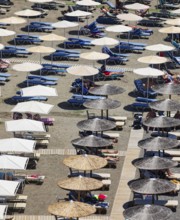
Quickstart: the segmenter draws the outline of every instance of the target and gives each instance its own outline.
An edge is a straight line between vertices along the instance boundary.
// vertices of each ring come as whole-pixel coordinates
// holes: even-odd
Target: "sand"
[[[53,149],[74,149],[70,141],[78,137],[79,130],[76,125],[80,120],[86,119],[86,109],[82,108],[74,108],[66,102],[73,95],[69,92],[71,84],[76,77],[68,74],[64,77],[59,77],[58,85],[56,86],[59,96],[57,97],[49,97],[47,103],[54,104],[54,107],[49,116],[55,118],[54,126],[50,127],[49,132],[51,135],[51,139],[48,148]],[[57,185],[58,180],[65,178],[69,171],[62,163],[64,156],[57,155],[41,156],[40,161],[38,163],[36,170],[29,170],[24,172],[29,173],[34,173],[44,175],[46,176],[44,183],[40,186],[31,184],[26,185],[23,194],[28,195],[27,206],[24,214],[31,215],[44,215],[48,214],[47,209],[48,205],[56,201],[57,196],[62,199],[67,197],[68,191],[60,189]],[[120,95],[115,95],[110,98],[118,100],[122,103],[119,108],[110,111],[110,115],[119,115],[128,117],[127,124],[124,126],[122,131],[118,131],[120,135],[119,141],[114,148],[125,152],[127,145],[130,131],[132,123],[134,110],[129,105],[135,101],[134,85],[133,80],[141,77],[134,74],[133,72],[127,71],[124,77],[120,80],[105,81],[97,82],[97,84],[103,84],[107,83],[125,88],[126,91]],[[27,73],[20,72],[16,72],[9,68],[8,72],[12,74],[10,81],[6,83],[6,85],[2,87],[2,95],[0,98],[0,116],[1,120],[0,127],[0,138],[13,137],[12,133],[7,133],[5,130],[4,121],[11,120],[12,117],[10,111],[13,107],[15,105],[10,98],[21,88],[25,86],[21,83],[25,80]],[[108,195],[108,202],[111,204],[106,215],[110,215],[111,210],[123,163],[124,158],[120,156],[120,160],[117,165],[116,169],[109,168],[100,170],[100,172],[107,172],[111,174],[112,183],[109,191],[103,192]],[[149,51],[145,51],[142,53],[131,53],[129,60],[126,65],[117,65],[116,67],[121,67],[129,70],[136,68],[145,67],[148,65],[137,62],[137,58],[156,53]],[[158,27],[150,27],[155,33],[148,39],[132,39],[132,41],[141,42],[149,44],[161,43],[165,35],[158,32]],[[1,15],[0,18],[13,16],[14,12],[19,11],[25,8],[29,8],[32,4],[30,2],[22,0],[14,0],[14,5],[6,15]],[[55,22],[62,18],[61,11],[65,9],[59,8],[57,11],[51,10],[46,17],[42,19],[42,21]],[[10,58],[12,65],[17,62],[28,61],[38,62],[39,58],[39,54],[34,54],[25,58]],[[80,59],[79,62],[71,61],[72,62],[62,61],[62,63],[85,64],[91,65],[93,62]],[[15,26],[15,30],[17,33],[21,33],[25,24]],[[92,50],[101,51],[101,47],[92,47],[92,49],[77,49],[85,52]],[[7,45],[12,38],[10,37],[2,39],[3,44]],[[67,30],[67,38],[71,33],[71,36],[77,36],[77,31],[72,30],[68,34]],[[63,31],[57,28],[53,33],[63,35]],[[97,9],[93,16],[96,17],[100,14],[99,9]],[[41,45],[51,46],[51,42],[45,42]],[[100,115],[99,111],[90,110],[90,112],[94,112],[96,115]],[[115,34],[107,33],[107,36],[111,37],[115,37]],[[43,35],[46,33],[31,33],[35,35]],[[54,47],[57,48],[59,43],[54,42]],[[42,62],[48,62],[46,55]],[[89,23],[95,19],[93,18],[89,19]],[[86,25],[85,23],[81,23],[80,26]],[[100,66],[100,62],[94,65]],[[37,19],[30,19],[31,22]],[[153,5],[154,5],[156,1],[152,1]],[[169,44],[167,42],[162,43]],[[24,47],[30,47],[30,45]]]

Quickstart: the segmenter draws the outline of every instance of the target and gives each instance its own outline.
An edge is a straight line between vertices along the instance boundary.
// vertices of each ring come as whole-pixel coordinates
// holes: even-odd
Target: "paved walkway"
[[[123,213],[124,210],[123,205],[131,199],[131,191],[127,184],[130,180],[134,179],[136,174],[136,168],[132,165],[131,161],[139,157],[140,153],[140,148],[138,147],[137,146],[138,141],[142,139],[143,137],[143,129],[137,130],[132,129],[130,135],[128,146],[125,159],[124,162],[120,179],[119,183],[115,197],[111,213],[110,220],[124,220]]]

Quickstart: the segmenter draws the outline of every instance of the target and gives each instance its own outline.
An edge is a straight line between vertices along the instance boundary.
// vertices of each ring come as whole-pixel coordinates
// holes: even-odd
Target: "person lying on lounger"
[[[106,70],[106,67],[104,63],[101,67],[100,71],[106,76],[117,75],[123,75],[124,73],[123,72],[119,72],[111,71]]]

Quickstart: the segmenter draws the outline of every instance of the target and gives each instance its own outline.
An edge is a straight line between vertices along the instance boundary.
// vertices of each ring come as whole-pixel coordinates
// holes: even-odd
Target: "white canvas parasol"
[[[47,104],[36,101],[27,101],[29,102],[24,102],[16,104],[16,106],[10,111],[12,112],[16,112],[27,113],[25,112],[34,113],[43,114],[47,114],[51,111],[54,106],[50,104]]]
[[[163,57],[157,56],[150,55],[152,56],[147,56],[138,58],[137,62],[138,61],[142,63],[153,64],[160,64],[164,63],[168,61],[168,59]]]
[[[104,46],[111,46],[116,45],[120,42],[119,41],[113,38],[105,37],[101,37],[103,38],[96,39],[91,41],[91,42],[93,45]]]
[[[15,32],[13,31],[8,30],[0,28],[0,37],[4,37],[8,36],[15,35]]]
[[[169,19],[165,21],[165,23],[171,25],[180,26],[180,18],[175,18],[177,19]]]
[[[134,69],[133,72],[139,75],[152,77],[155,76],[159,76],[164,75],[164,72],[160,70],[154,68],[148,67],[144,68],[142,68]]]
[[[148,6],[143,4],[137,3],[132,3],[134,4],[130,4],[123,6],[127,9],[132,10],[145,10],[151,8]]]
[[[80,76],[91,76],[96,74],[100,71],[98,69],[88,66],[78,65],[80,66],[74,66],[67,68],[67,72],[73,75]]]
[[[13,156],[9,155],[0,155],[0,165],[1,169],[5,169],[18,170],[25,170],[27,166],[29,159],[28,157]]]
[[[77,1],[76,3],[77,5],[86,6],[98,6],[102,4],[100,3],[95,1],[89,0],[83,0],[81,1]]]
[[[5,121],[5,123],[6,131],[13,132],[27,132],[25,131],[30,132],[45,132],[46,130],[44,126],[44,123],[40,121],[33,120],[27,119],[18,119],[20,120]]]
[[[80,54],[80,58],[81,58],[89,60],[104,60],[110,57],[109,56],[108,54],[97,52],[93,51],[91,52],[82,53]]]
[[[136,15],[132,13],[128,13],[126,14],[121,14],[117,15],[117,18],[121,20],[128,21],[139,21],[143,19],[141,16]]]
[[[0,49],[1,51],[4,47],[4,45],[2,44],[0,44]]]
[[[44,41],[64,41],[67,39],[65,37],[55,34],[51,33],[51,34],[40,36],[39,38]]]
[[[52,88],[40,85],[36,85],[38,86],[33,86],[21,89],[20,91],[22,96],[24,97],[31,96],[58,96],[57,91],[55,88]]]
[[[21,182],[16,181],[2,180],[0,180],[0,194],[3,198],[4,195],[4,197],[9,196],[15,196],[19,187],[20,183]]]
[[[155,45],[146,46],[145,48],[146,50],[155,51],[162,51],[160,52],[167,51],[171,51],[176,49],[172,46],[161,44],[153,44]]]
[[[180,27],[170,26],[171,27],[167,27],[159,29],[159,32],[162,33],[166,33],[169,34],[167,33],[172,34],[180,33]]]
[[[92,13],[79,10],[74,10],[76,11],[70,12],[65,14],[66,16],[75,17],[86,17],[91,15]]]
[[[27,9],[13,13],[16,15],[26,17],[32,17],[41,15],[41,12],[39,11],[28,9]]]
[[[42,69],[42,65],[38,64],[25,62],[25,63],[16,64],[11,68],[14,70],[20,72],[29,72],[36,71]]]
[[[36,141],[32,140],[23,139],[19,138],[9,138],[5,139],[0,139],[0,152],[33,152],[34,149],[36,144]]]
[[[114,25],[110,26],[104,29],[109,32],[121,33],[128,32],[132,30],[132,28],[124,25]]]
[[[0,207],[0,219],[4,220],[6,218],[7,208],[8,210],[8,205],[5,205],[1,204]]]
[[[16,17],[11,16],[13,17],[4,18],[0,19],[0,23],[15,24],[19,24],[26,23],[26,20],[22,18]]]

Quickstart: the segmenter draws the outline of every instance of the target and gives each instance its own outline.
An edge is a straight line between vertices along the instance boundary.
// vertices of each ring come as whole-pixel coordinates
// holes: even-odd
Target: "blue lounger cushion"
[[[70,67],[73,65],[69,64],[42,64],[43,67],[50,67],[51,66],[55,68],[61,68],[65,69]]]
[[[1,73],[0,71],[0,77],[6,77],[7,78],[11,76],[11,74],[7,73]]]
[[[105,97],[101,96],[86,95],[73,94],[72,98],[77,99],[83,99],[88,100],[86,99],[92,100],[101,99],[105,99]]]
[[[58,49],[60,50],[56,50],[56,52],[68,53],[72,54],[70,53],[75,54],[80,54],[81,52],[77,50],[68,50]],[[56,64],[55,63],[55,65],[56,65]],[[58,65],[59,65],[59,64],[58,63]],[[61,64],[60,63],[60,65],[61,65]]]
[[[147,103],[157,101],[157,99],[154,99],[142,97],[138,97],[137,96],[136,101],[141,102],[149,102]]]
[[[132,104],[132,107],[139,109],[144,109],[149,108],[149,107],[148,103],[140,102],[136,102]]]
[[[33,101],[31,100],[36,101],[46,101],[49,99],[47,97],[41,96],[30,96],[26,97],[18,96],[13,96],[12,99],[13,100],[18,102],[23,101],[31,101],[29,100]]]
[[[118,45],[115,47],[116,49],[125,50],[133,51],[134,50],[144,51],[145,49],[145,47],[130,45],[132,44],[122,44]]]
[[[142,47],[140,46],[145,47],[147,46],[147,44],[135,42],[131,42],[121,41],[120,44],[129,44],[137,46],[138,46]]]
[[[8,79],[5,77],[0,77],[0,81],[6,81]]]
[[[38,79],[48,81],[57,81],[60,79],[58,78],[49,77],[43,76],[34,75],[30,75],[29,74],[28,79]]]
[[[42,81],[39,79],[40,80],[36,79],[32,79],[28,80],[25,80],[24,83],[31,85],[42,85],[46,86],[47,85],[52,86],[50,85],[54,86],[52,85],[57,85],[57,82],[49,81]]]

